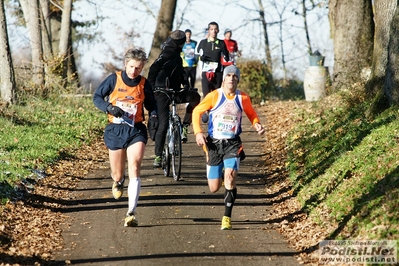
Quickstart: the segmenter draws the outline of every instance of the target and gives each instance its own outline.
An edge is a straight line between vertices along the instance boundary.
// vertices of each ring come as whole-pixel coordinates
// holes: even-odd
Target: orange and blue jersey
[[[122,107],[134,105],[135,115],[130,117],[129,118],[136,123],[142,122],[145,118],[144,111],[144,107],[151,113],[157,114],[156,113],[157,108],[155,99],[152,91],[152,87],[148,80],[141,76],[139,76],[134,79],[130,79],[127,75],[125,71],[113,73],[106,78],[95,91],[93,97],[93,101],[96,107],[102,111],[107,112],[107,107],[110,103]],[[108,121],[112,123],[114,122],[119,123],[112,115],[108,114]]]
[[[242,119],[242,113],[245,112],[252,125],[260,122],[257,114],[252,105],[249,95],[239,90],[236,90],[236,95],[230,96],[224,93],[222,88],[220,88],[211,92],[197,105],[193,111],[193,116],[192,120],[194,132],[196,134],[202,131],[200,124],[200,118],[202,114],[209,110],[209,117],[208,128],[207,130],[210,137],[218,139],[232,139],[239,136],[242,131],[241,125]]]
[[[116,72],[117,77],[116,82],[114,89],[110,95],[108,100],[112,105],[121,107],[123,110],[125,106],[129,109],[133,109],[134,107],[135,113],[129,113],[128,119],[134,123],[142,122],[144,117],[143,112],[143,104],[145,97],[144,90],[144,86],[146,79],[142,78],[139,83],[135,86],[129,86],[122,81],[121,72]],[[121,123],[119,118],[117,118],[108,113],[108,118],[109,122],[114,123]]]

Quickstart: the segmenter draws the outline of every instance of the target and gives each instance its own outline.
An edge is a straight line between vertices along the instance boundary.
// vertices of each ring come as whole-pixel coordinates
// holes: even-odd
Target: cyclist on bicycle
[[[148,75],[148,79],[154,90],[157,88],[169,88],[177,91],[181,90],[181,84],[185,87],[189,88],[189,84],[183,68],[182,61],[180,54],[183,46],[186,40],[185,32],[180,30],[174,30],[171,34],[161,46],[162,51],[158,57],[150,67]],[[158,127],[155,137],[155,158],[153,166],[158,168],[161,167],[161,158],[168,126],[169,102],[167,95],[160,93],[156,93],[155,98],[157,102]],[[200,101],[200,95],[195,91],[185,90],[175,95],[176,103],[189,103],[186,107],[186,112],[182,123],[183,127],[182,138],[183,142],[187,142],[187,130],[192,121],[192,112],[195,106],[197,106]]]

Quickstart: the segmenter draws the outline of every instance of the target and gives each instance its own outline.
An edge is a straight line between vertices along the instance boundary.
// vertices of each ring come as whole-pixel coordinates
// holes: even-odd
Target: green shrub
[[[250,96],[253,103],[257,104],[265,101],[266,100],[273,100],[277,99],[282,100],[293,100],[304,99],[303,81],[289,79],[271,80],[273,75],[270,75],[267,65],[259,60],[248,60],[246,61],[242,61],[237,65],[240,69],[241,73],[241,77],[239,85],[239,89],[245,92]]]

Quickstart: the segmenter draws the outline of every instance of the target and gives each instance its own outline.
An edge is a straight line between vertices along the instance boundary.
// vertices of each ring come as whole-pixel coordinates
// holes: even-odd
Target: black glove
[[[108,113],[116,117],[122,117],[124,113],[124,111],[120,108],[116,106],[114,106],[111,104],[110,103],[107,107],[107,109]]]
[[[155,137],[158,127],[158,119],[156,113],[157,112],[152,112],[150,116],[149,115],[148,124],[148,130],[150,138],[154,141],[155,141]]]

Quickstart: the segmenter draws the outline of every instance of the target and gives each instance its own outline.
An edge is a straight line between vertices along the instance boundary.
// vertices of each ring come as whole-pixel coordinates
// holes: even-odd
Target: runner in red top
[[[238,45],[236,40],[231,39],[232,33],[233,32],[229,29],[226,29],[224,34],[225,38],[224,40],[226,47],[229,52],[229,56],[230,60],[229,61],[225,61],[225,60],[223,57],[221,60],[223,66],[236,65],[236,56],[240,57],[241,55],[241,51],[238,50]]]

